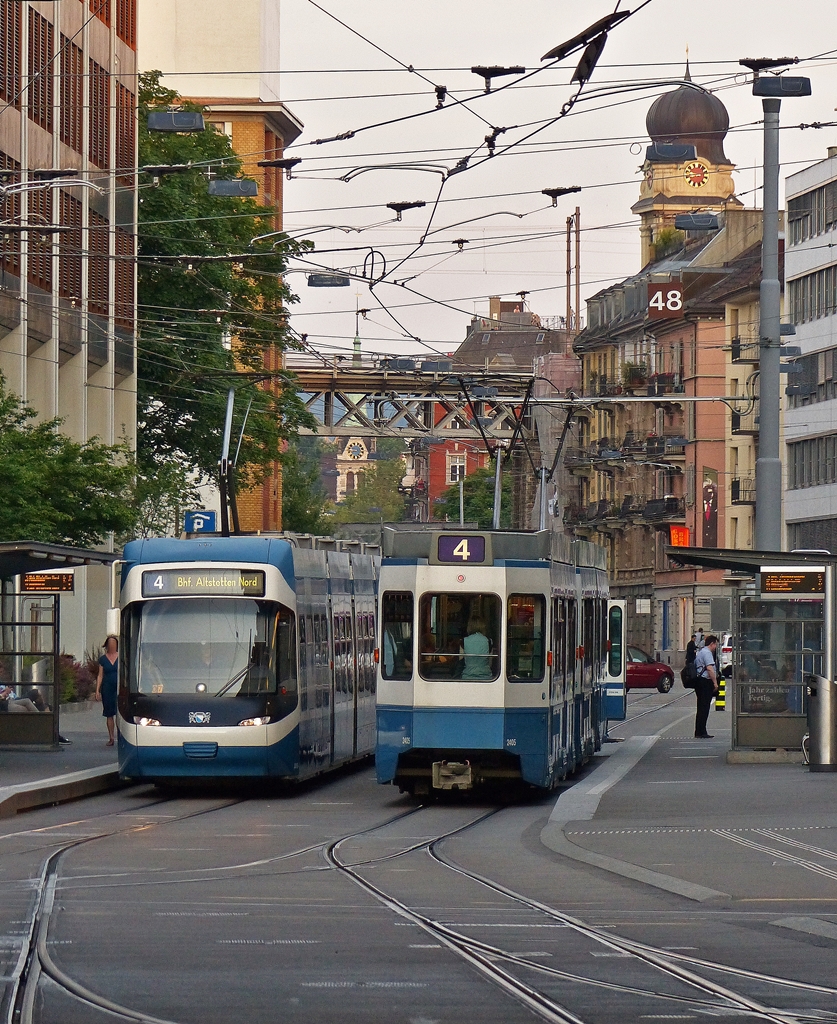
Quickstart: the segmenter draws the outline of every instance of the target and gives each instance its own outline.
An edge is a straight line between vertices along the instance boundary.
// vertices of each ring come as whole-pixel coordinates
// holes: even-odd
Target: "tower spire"
[[[686,64],[684,78],[685,81],[690,82],[692,81],[690,70],[689,55],[689,47],[687,43],[686,48]]]

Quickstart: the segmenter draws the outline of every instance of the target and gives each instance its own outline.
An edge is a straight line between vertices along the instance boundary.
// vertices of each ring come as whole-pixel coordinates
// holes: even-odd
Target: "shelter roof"
[[[0,580],[29,572],[40,572],[96,564],[109,565],[121,558],[117,553],[104,552],[68,546],[43,543],[34,541],[14,541],[12,542],[0,542]]]

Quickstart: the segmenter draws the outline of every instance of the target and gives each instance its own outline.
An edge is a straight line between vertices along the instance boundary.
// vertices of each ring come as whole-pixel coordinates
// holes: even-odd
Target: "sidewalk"
[[[91,703],[61,708],[59,723],[61,734],[73,742],[53,750],[38,751],[6,749],[0,750],[0,817],[45,804],[75,798],[116,786],[118,782],[116,747],[106,747],[107,729],[101,711],[101,703]]]
[[[549,849],[583,863],[700,902],[764,899],[766,887],[779,886],[783,900],[820,899],[823,870],[837,879],[834,869],[811,864],[814,856],[832,863],[837,859],[837,773],[812,773],[802,764],[728,764],[729,728],[722,716],[713,712],[710,728],[716,738],[702,741],[691,736],[691,719],[677,722],[655,735],[635,735],[616,747],[586,779],[560,796],[540,837]],[[792,872],[762,871],[778,863],[804,869]]]

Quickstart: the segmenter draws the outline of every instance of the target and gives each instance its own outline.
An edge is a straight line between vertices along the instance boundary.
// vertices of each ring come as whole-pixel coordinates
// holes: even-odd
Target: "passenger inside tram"
[[[419,667],[422,676],[429,679],[450,680],[491,681],[499,675],[500,599],[495,595],[439,594],[423,594],[420,606],[421,642]]]

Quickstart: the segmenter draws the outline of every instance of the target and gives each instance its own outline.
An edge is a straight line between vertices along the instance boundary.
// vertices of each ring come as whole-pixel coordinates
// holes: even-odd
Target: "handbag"
[[[692,661],[685,664],[681,672],[681,680],[685,688],[695,688],[699,675],[695,662]]]

